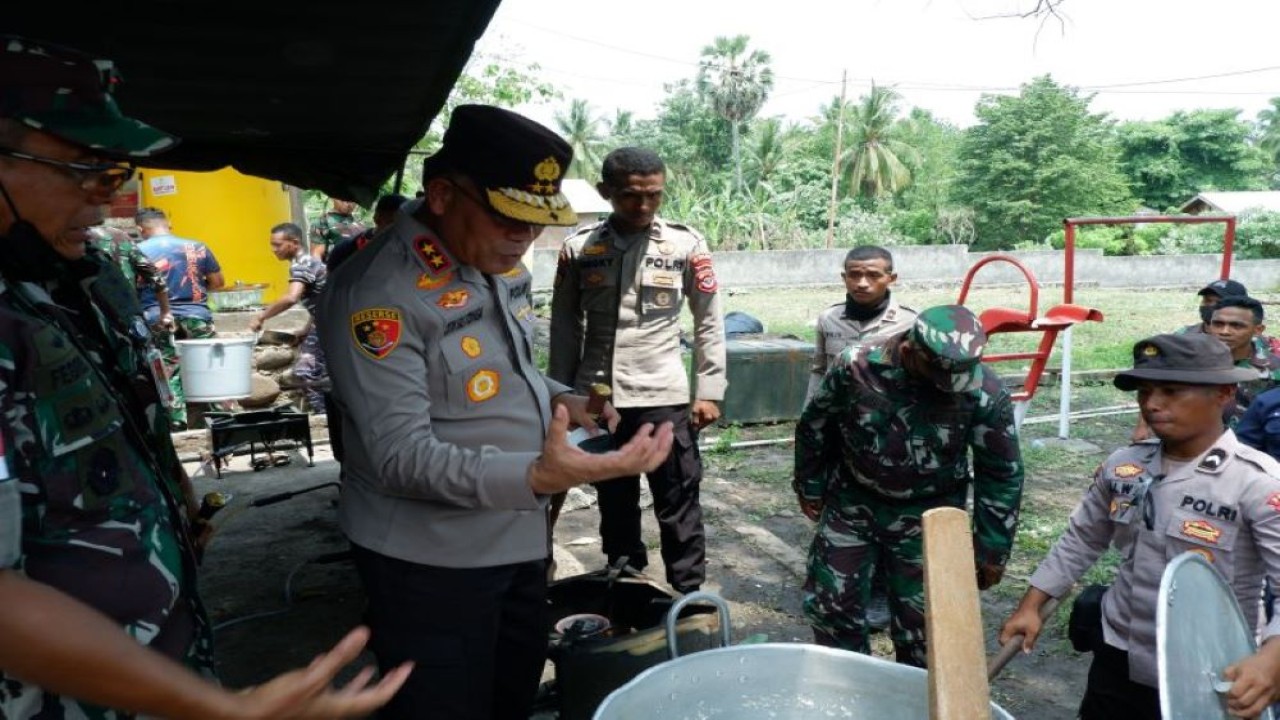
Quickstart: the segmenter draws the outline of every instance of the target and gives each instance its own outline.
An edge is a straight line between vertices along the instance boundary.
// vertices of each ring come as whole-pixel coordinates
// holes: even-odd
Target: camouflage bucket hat
[[[1225,385],[1258,379],[1258,371],[1251,368],[1235,367],[1229,348],[1216,337],[1202,333],[1191,333],[1182,335],[1164,334],[1150,337],[1135,344],[1133,349],[1134,369],[1118,373],[1112,382],[1117,388],[1127,391],[1135,390],[1140,380],[1159,381],[1203,385]]]
[[[424,162],[424,181],[448,172],[458,172],[471,178],[481,189],[484,201],[497,213],[520,222],[548,226],[571,226],[577,224],[577,216],[561,189],[561,183],[573,156],[572,148],[559,136],[539,123],[507,110],[487,105],[461,105],[453,111],[440,150]]]
[[[176,138],[140,121],[124,116],[112,97],[112,92],[121,79],[110,61],[94,59],[75,50],[10,35],[0,35],[0,116],[18,121],[34,129],[51,134],[74,144],[116,157],[147,157],[171,148],[178,142]]]
[[[935,373],[934,382],[941,390],[954,393],[968,392],[979,388],[983,381],[981,359],[988,338],[977,317],[962,305],[945,305],[928,308],[919,314],[908,333],[913,346],[923,351]]]

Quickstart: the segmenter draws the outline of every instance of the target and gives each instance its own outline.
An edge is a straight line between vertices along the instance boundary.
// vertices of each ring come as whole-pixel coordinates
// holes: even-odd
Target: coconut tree
[[[593,114],[590,106],[586,100],[576,99],[571,102],[567,113],[556,112],[554,118],[560,133],[573,149],[573,159],[567,171],[567,176],[591,180],[598,174],[601,158],[600,151],[604,144],[604,138],[601,132],[602,120]]]
[[[732,37],[720,36],[710,45],[702,49],[697,78],[697,88],[699,93],[730,126],[735,180],[735,185],[740,191],[743,187],[740,136],[741,125],[755,116],[761,108],[773,86],[773,77],[770,54],[762,50],[748,50],[749,37],[744,34]]]
[[[911,174],[904,160],[914,156],[914,150],[896,137],[894,131],[898,113],[897,104],[899,96],[893,89],[872,85],[869,93],[860,99],[847,115],[845,136],[848,140],[847,150],[843,152],[840,165],[849,180],[850,192],[856,196],[871,199],[899,193],[911,183]]]
[[[1280,97],[1274,97],[1269,100],[1271,107],[1258,113],[1257,144],[1264,151],[1273,165],[1280,165]]]

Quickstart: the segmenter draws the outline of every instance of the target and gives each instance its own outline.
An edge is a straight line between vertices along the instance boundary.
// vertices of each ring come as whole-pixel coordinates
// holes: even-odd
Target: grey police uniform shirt
[[[328,360],[334,395],[344,414],[344,486],[339,509],[340,525],[353,543],[379,553],[417,563],[447,567],[484,567],[541,559],[547,556],[546,498],[532,493],[527,478],[529,467],[539,455],[551,414],[550,397],[570,389],[545,377],[535,368],[530,273],[522,266],[502,276],[490,276],[458,263],[432,233],[411,215],[421,203],[414,200],[398,214],[393,225],[335,271],[320,298],[317,327]]]
[[[689,404],[690,388],[681,353],[679,338],[680,309],[687,302],[693,317],[696,399],[722,401],[727,386],[725,334],[718,286],[706,240],[686,226],[656,218],[647,233],[621,235],[606,221],[585,228],[566,239],[558,261],[551,313],[549,376],[583,391],[596,381],[611,385],[613,405],[620,408]]]
[[[1123,557],[1114,581],[1103,602],[1104,638],[1109,645],[1129,652],[1130,679],[1147,686],[1157,687],[1156,634],[1156,608],[1161,577],[1168,562],[1188,550],[1202,555],[1228,580],[1247,619],[1258,615],[1263,577],[1270,577],[1273,588],[1280,586],[1280,465],[1268,455],[1242,444],[1229,429],[1207,452],[1162,479],[1161,443],[1153,440],[1118,449],[1101,465],[1089,490],[1070,518],[1068,528],[1033,574],[1029,584],[1054,597],[1062,597],[1111,544]],[[1262,640],[1280,633],[1279,614],[1263,629]]]
[[[880,314],[864,322],[845,316],[846,303],[842,302],[832,305],[821,312],[817,320],[815,335],[815,348],[806,397],[806,402],[815,394],[827,370],[836,365],[841,352],[847,347],[856,347],[881,341],[909,328],[918,314],[915,310],[901,305],[890,295],[888,307]]]

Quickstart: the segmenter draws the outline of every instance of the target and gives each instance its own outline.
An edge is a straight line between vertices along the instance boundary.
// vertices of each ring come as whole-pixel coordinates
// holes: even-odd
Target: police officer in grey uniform
[[[358,569],[369,598],[369,623],[376,629],[373,649],[382,667],[413,659],[418,668],[380,718],[528,718],[545,660],[548,624],[546,616],[547,496],[576,485],[650,470],[670,452],[671,427],[646,424],[620,450],[593,456],[567,444],[569,422],[589,423],[585,397],[543,376],[535,367],[530,274],[520,260],[544,225],[572,225],[576,218],[559,188],[572,154],[568,144],[539,124],[500,108],[467,104],[454,110],[441,150],[425,162],[425,197],[403,205],[393,224],[333,273],[318,306],[320,338],[330,364],[334,398],[343,413],[345,485],[339,509],[340,524],[352,543]],[[603,417],[615,427],[618,413],[607,406]]]
[[[891,253],[880,246],[865,245],[850,249],[844,260],[841,276],[847,291],[846,299],[823,310],[817,320],[814,354],[806,399],[812,398],[828,369],[834,366],[841,352],[851,345],[858,346],[899,334],[909,328],[917,315],[916,311],[900,304],[892,296],[890,287],[897,279]]]
[[[1258,617],[1262,580],[1280,581],[1280,464],[1264,453],[1242,444],[1223,423],[1223,410],[1234,402],[1235,384],[1248,378],[1249,369],[1234,367],[1227,347],[1209,334],[1157,335],[1134,345],[1134,369],[1117,374],[1114,385],[1123,390],[1137,390],[1141,413],[1157,437],[1115,451],[1099,468],[1088,491],[1071,516],[1067,529],[1031,577],[1029,590],[1000,633],[1002,643],[1018,633],[1025,636],[1024,649],[1031,650],[1042,628],[1038,610],[1051,597],[1062,597],[1111,544],[1124,559],[1102,601],[1101,625],[1080,713],[1082,720],[1159,718],[1156,654],[1156,607],[1161,577],[1168,562],[1186,550],[1199,553],[1227,578],[1246,617]],[[1224,678],[1233,682],[1226,699],[1233,716],[1255,717],[1280,691],[1280,617],[1265,625],[1261,650],[1225,669]]]
[[[549,375],[582,391],[593,383],[611,384],[613,401],[622,416],[617,440],[624,441],[646,423],[674,422],[675,446],[669,459],[647,476],[654,501],[668,583],[680,593],[698,589],[705,579],[705,540],[699,494],[702,470],[696,432],[720,417],[718,402],[724,398],[726,357],[724,325],[710,250],[701,236],[686,226],[656,218],[665,187],[665,165],[654,151],[628,146],[611,152],[604,160],[598,191],[614,208],[608,220],[585,228],[565,241],[558,263],[552,304]],[[612,565],[625,556],[636,570],[647,566],[647,552],[641,536],[638,477],[631,476],[598,487],[603,550]],[[681,355],[679,336],[680,309],[687,303],[693,315],[695,395],[691,406],[689,381]]]

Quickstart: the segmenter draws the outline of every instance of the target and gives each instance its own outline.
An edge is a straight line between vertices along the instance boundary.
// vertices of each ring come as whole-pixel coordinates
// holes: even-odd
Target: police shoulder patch
[[[712,256],[708,253],[695,255],[691,259],[691,265],[694,271],[695,286],[701,292],[710,294],[716,292],[718,285],[712,262]]]
[[[393,351],[401,339],[402,319],[399,310],[392,308],[368,308],[352,314],[350,320],[353,339],[357,347],[366,355],[375,360],[382,360]]]

